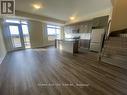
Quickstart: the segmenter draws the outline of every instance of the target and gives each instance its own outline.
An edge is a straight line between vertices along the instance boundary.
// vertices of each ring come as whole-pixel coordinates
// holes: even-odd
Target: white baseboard
[[[0,63],[1,65],[3,61],[6,56],[6,53],[4,56],[0,58]]]

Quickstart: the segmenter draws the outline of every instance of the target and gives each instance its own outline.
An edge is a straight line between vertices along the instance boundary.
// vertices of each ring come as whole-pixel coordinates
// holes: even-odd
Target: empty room
[[[0,0],[0,95],[127,95],[127,11],[127,0]]]

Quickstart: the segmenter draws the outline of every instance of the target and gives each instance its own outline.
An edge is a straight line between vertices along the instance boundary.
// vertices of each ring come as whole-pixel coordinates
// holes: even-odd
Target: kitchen
[[[72,24],[66,25],[64,27],[64,38],[62,39],[56,39],[55,42],[57,43],[55,43],[57,48],[59,49],[73,54],[81,52],[87,50],[96,52],[100,52],[102,47],[104,38],[108,31],[108,25],[109,17],[107,16],[101,16],[103,17],[99,17],[86,21],[84,21]]]

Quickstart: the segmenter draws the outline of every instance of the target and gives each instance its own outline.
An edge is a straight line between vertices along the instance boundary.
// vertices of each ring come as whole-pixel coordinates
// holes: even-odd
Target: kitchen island
[[[73,39],[55,39],[55,47],[59,49],[60,50],[73,54],[78,53],[79,39],[75,39],[71,38]]]

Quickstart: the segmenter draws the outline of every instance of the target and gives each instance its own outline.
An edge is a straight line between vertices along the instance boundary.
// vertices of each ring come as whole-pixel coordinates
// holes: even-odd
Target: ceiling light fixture
[[[33,7],[36,9],[40,9],[42,6],[38,4],[33,4]]]
[[[75,20],[75,17],[73,16],[69,18],[71,19],[69,20]]]

